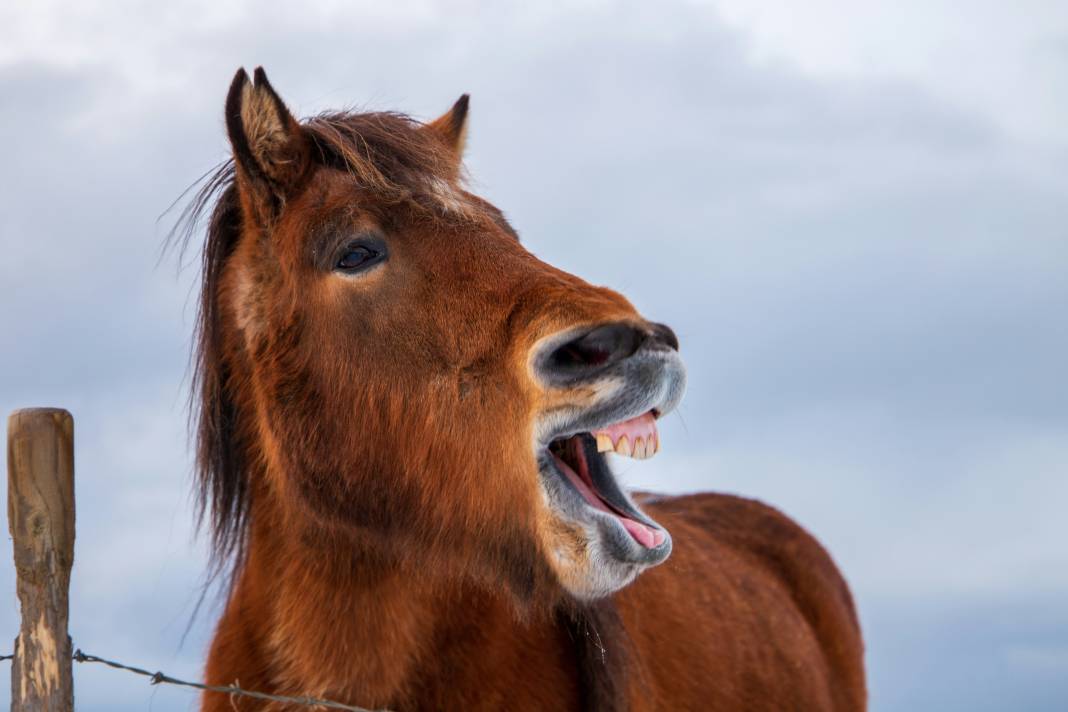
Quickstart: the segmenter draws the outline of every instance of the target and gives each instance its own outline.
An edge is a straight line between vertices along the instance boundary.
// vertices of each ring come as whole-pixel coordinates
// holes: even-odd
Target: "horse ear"
[[[452,150],[458,164],[462,157],[466,140],[468,111],[469,105],[469,94],[463,94],[445,114],[427,124],[427,129],[431,131]]]
[[[303,130],[270,84],[262,67],[257,67],[252,82],[243,68],[238,70],[231,85],[226,102],[226,123],[236,165],[239,187],[244,189],[258,217],[266,218],[278,210],[285,198],[295,189],[310,163],[309,142]]]

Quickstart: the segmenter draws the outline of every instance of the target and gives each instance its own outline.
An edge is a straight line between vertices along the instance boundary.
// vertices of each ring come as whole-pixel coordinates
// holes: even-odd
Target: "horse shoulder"
[[[638,496],[643,508],[672,532],[674,551],[666,563],[641,575],[633,585],[616,595],[633,654],[632,709],[864,710],[866,697],[862,660],[863,648],[856,612],[848,586],[827,551],[803,528],[777,510],[758,501],[720,494],[702,494],[676,497]]]

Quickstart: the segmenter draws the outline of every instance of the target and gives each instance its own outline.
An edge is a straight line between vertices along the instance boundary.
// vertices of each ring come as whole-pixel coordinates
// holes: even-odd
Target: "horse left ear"
[[[453,153],[458,164],[462,157],[466,140],[468,111],[469,105],[469,94],[463,94],[455,103],[449,111],[426,125],[427,130],[433,132]]]
[[[250,80],[244,69],[237,71],[229,91],[225,110],[227,130],[231,141],[239,186],[245,192],[258,219],[269,220],[303,177],[310,162],[309,141],[301,127],[270,84],[261,66],[254,71],[254,82]]]

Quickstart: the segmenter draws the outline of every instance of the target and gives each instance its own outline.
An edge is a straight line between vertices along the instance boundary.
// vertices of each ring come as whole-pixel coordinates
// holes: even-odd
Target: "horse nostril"
[[[651,324],[653,332],[653,339],[663,345],[667,346],[676,351],[679,351],[679,342],[676,334],[671,328],[664,324],[656,323]]]
[[[636,352],[643,342],[644,334],[633,327],[623,324],[609,324],[596,328],[556,349],[550,357],[550,366],[556,370],[573,371],[606,366],[628,358]]]

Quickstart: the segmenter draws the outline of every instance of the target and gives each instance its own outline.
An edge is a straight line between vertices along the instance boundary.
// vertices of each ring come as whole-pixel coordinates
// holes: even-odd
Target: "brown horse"
[[[468,101],[465,95],[444,116],[425,125],[395,113],[335,113],[297,122],[258,68],[253,79],[238,71],[224,110],[234,158],[203,189],[193,212],[214,203],[205,251],[197,368],[199,396],[198,477],[218,559],[233,576],[207,664],[206,682],[393,710],[863,710],[866,703],[861,637],[850,593],[826,551],[800,527],[764,504],[729,496],[629,497],[608,468],[606,451],[641,459],[660,450],[655,421],[677,405],[686,379],[672,330],[642,318],[624,297],[542,263],[524,248],[500,211],[463,188],[461,162]],[[204,710],[291,709],[281,704],[208,692]]]

